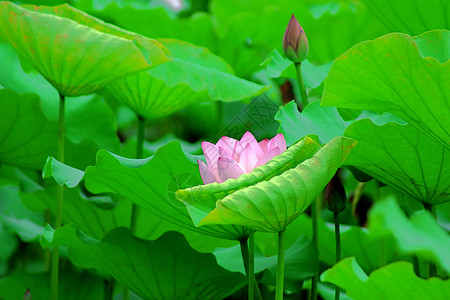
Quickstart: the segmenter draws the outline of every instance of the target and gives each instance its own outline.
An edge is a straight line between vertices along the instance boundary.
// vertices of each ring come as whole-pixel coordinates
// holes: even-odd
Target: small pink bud
[[[32,298],[31,299],[31,294],[29,289],[27,289],[24,295],[24,300],[31,300]]]
[[[294,62],[300,62],[304,60],[307,56],[309,51],[309,46],[307,38],[305,33],[303,29],[293,14],[292,15],[287,27],[282,41],[285,54],[288,59]]]

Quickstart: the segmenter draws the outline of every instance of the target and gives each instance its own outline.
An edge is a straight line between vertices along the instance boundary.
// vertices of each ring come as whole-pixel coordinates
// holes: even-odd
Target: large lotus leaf
[[[377,126],[367,119],[363,119],[352,124],[345,130],[345,135],[359,141],[358,145],[345,163],[356,167],[373,177],[406,193],[417,200],[433,205],[446,202],[450,199],[450,173],[448,169],[450,162],[450,150],[433,141],[426,135],[411,125],[401,125],[394,123],[389,123],[383,126]]]
[[[238,240],[248,234],[247,229],[239,226],[220,226],[216,225],[197,228],[193,223],[184,205],[175,198],[175,191],[179,189],[198,185],[202,183],[197,163],[184,153],[178,141],[173,141],[158,149],[154,156],[147,159],[138,160],[134,159],[125,159],[102,150],[98,152],[96,166],[86,168],[85,179],[86,188],[93,193],[114,193],[128,199],[137,205],[166,220],[177,225],[190,230],[221,238]]]
[[[40,169],[44,163],[47,156],[55,150],[56,143],[48,141],[56,141],[57,133],[57,123],[46,119],[42,112],[39,99],[36,95],[32,94],[19,95],[12,91],[5,89],[1,89],[0,92],[0,147],[0,163],[5,163],[20,166]]]
[[[450,16],[448,8],[450,4],[450,1],[446,0],[432,0],[428,1],[420,0],[399,0],[395,1],[383,0],[362,0],[367,6],[380,21],[393,32],[401,32],[413,35],[417,35],[429,30],[436,29],[442,29],[447,28],[450,21]]]
[[[268,88],[234,76],[230,66],[221,58],[212,54],[208,49],[196,46],[187,42],[169,39],[158,40],[169,49],[173,56],[172,60],[151,70],[135,73],[121,78],[112,82],[108,87],[109,91],[135,111],[138,115],[148,118],[155,118],[167,115],[183,108],[191,104],[210,100],[237,101],[260,94]]]
[[[30,10],[16,5],[10,2],[0,2],[0,38],[12,45],[20,55],[26,58],[63,96],[76,96],[90,93],[119,77],[138,71],[144,70],[168,60],[162,46],[153,41],[140,41],[140,47],[137,46],[138,42],[111,34],[106,33],[66,18],[46,13],[51,9],[43,7],[40,12],[39,7],[29,7]],[[51,10],[57,15],[60,8],[69,7],[65,5]],[[89,19],[89,15],[83,14],[84,19]],[[94,25],[97,21],[91,21]],[[151,52],[152,57],[148,57]]]
[[[400,252],[404,254],[415,254],[426,259],[430,259],[440,266],[448,273],[450,273],[450,258],[448,254],[448,249],[450,249],[450,238],[447,232],[436,221],[430,213],[426,212],[421,212],[411,216],[409,221],[393,198],[389,198],[384,201],[379,202],[371,209],[369,217],[369,226],[371,235],[376,238],[391,235],[395,238],[395,241]]]
[[[415,276],[412,263],[401,261],[390,264],[373,272],[368,276],[364,272],[353,257],[341,261],[332,268],[324,272],[321,276],[321,280],[332,283],[344,289],[351,298],[357,300],[373,300],[384,299],[391,300],[427,299],[446,300],[450,295],[450,280],[444,280],[435,277],[426,280]]]
[[[4,300],[30,299],[37,300],[46,300],[51,299],[50,292],[50,276],[48,273],[44,274],[40,273],[28,273],[22,269],[17,269],[0,281],[0,298]],[[88,300],[94,300],[103,299],[105,288],[103,279],[91,274],[86,271],[82,273],[78,272],[70,272],[66,269],[60,271],[59,280],[59,287],[58,291],[60,299],[73,300],[81,299]],[[30,294],[29,298],[25,298],[25,294],[28,289]]]
[[[281,77],[297,79],[297,73],[296,68],[294,63],[288,59],[283,57],[279,52],[275,49],[269,56],[261,65],[265,66],[266,70],[267,76],[271,78],[276,78]],[[319,86],[325,79],[331,67],[331,62],[323,65],[317,66],[314,65],[307,60],[304,60],[301,65],[302,76],[305,86],[311,88],[315,88]]]
[[[216,201],[223,199],[236,191],[256,184],[261,181],[268,180],[296,166],[300,163],[310,158],[320,149],[320,145],[309,137],[306,137],[282,153],[282,155],[277,156],[264,165],[254,169],[251,173],[243,174],[237,179],[230,179],[223,183],[214,183],[206,185],[200,185],[184,190],[177,191],[176,196],[179,200],[183,201],[188,209],[194,223],[197,225],[216,207]]]
[[[69,224],[55,231],[51,227],[47,229],[41,242],[44,247],[52,245],[67,245],[69,256],[76,265],[86,268],[95,268],[108,273],[122,283],[129,287],[137,294],[145,299],[224,299],[245,284],[245,277],[241,274],[228,271],[219,266],[212,254],[204,254],[194,251],[188,244],[181,234],[174,232],[167,233],[155,241],[147,241],[134,237],[128,229],[122,227],[111,230],[101,241],[95,240],[77,231],[75,224]]]
[[[63,224],[76,223],[79,229],[90,236],[100,239],[110,230],[119,226],[130,227],[131,221],[132,203],[120,197],[98,196],[88,197],[77,187],[84,176],[84,172],[61,163],[50,157],[44,167],[43,178],[52,177],[58,184],[68,186],[65,192],[62,220]],[[235,241],[224,240],[192,231],[169,222],[145,210],[140,210],[135,216],[136,228],[134,234],[138,237],[145,239],[155,239],[168,231],[177,231],[183,234],[194,249],[201,252],[211,252],[218,247],[226,247],[234,245]],[[22,200],[29,210],[41,212],[49,209],[52,213],[56,213],[56,204],[54,200],[57,194],[57,185],[51,185],[47,182],[45,189],[26,176],[17,176],[20,181],[20,185],[24,186],[19,193],[20,199],[16,195],[13,200],[18,201]],[[10,222],[20,223],[21,229],[33,239],[42,234],[42,226],[33,224],[31,228],[24,228],[26,222],[14,215]],[[25,184],[32,184],[26,188]]]
[[[450,97],[450,62],[442,63],[432,57],[422,57],[417,46],[425,47],[429,49],[442,49],[441,43],[447,43],[440,39],[445,37],[440,31],[432,31],[420,35],[418,39],[425,39],[430,42],[417,44],[412,37],[399,33],[394,33],[383,36],[374,40],[358,44],[336,59],[325,82],[322,104],[353,109],[364,109],[382,112],[390,112],[396,114],[428,135],[433,139],[445,147],[450,148],[450,134],[448,130],[450,126],[450,108],[448,104]],[[446,55],[448,60],[450,54],[448,48]],[[434,51],[427,50],[427,55]]]
[[[340,137],[332,140],[312,156],[295,167],[287,170],[280,168],[277,173],[273,174],[268,173],[270,179],[253,182],[252,173],[244,178],[250,185],[246,186],[245,182],[241,183],[239,178],[235,187],[245,186],[227,195],[231,185],[235,182],[231,179],[221,184],[214,184],[177,191],[177,197],[195,208],[196,201],[200,201],[204,197],[208,197],[206,201],[202,200],[203,209],[211,207],[211,201],[221,193],[221,198],[216,201],[214,209],[207,213],[205,217],[198,222],[198,226],[213,224],[233,224],[247,226],[258,231],[273,232],[284,230],[297,216],[303,212],[322,190],[344,161],[356,143],[352,138]],[[272,166],[268,166],[267,170],[272,170]],[[205,195],[201,192],[204,188]]]

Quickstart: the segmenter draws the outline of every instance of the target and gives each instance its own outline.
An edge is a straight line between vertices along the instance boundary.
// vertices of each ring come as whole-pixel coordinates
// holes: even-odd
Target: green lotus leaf
[[[295,101],[292,101],[281,108],[276,114],[275,119],[281,123],[278,132],[283,133],[286,139],[288,145],[308,134],[317,134],[322,142],[328,142],[335,137],[342,136],[346,127],[351,123],[342,120],[336,108],[324,107],[320,107],[320,99],[312,102],[306,107],[302,113],[299,112]]]
[[[159,39],[159,41],[170,50],[173,56],[171,61],[150,70],[136,73],[117,79],[108,85],[108,90],[120,100],[126,104],[139,115],[148,118],[155,118],[165,116],[192,104],[212,100],[236,101],[258,95],[265,91],[267,87],[236,77],[231,68],[223,59],[212,54],[208,49],[196,46],[187,42],[169,39]]]
[[[56,141],[57,133],[57,123],[46,119],[42,112],[38,96],[31,94],[20,95],[8,89],[0,89],[0,121],[0,155],[0,163],[10,164],[25,167],[40,169],[43,165],[48,154],[56,150],[56,143],[49,143],[49,141]]]
[[[97,153],[97,165],[86,168],[85,177],[85,186],[91,193],[112,193],[123,197],[161,218],[186,229],[211,236],[233,240],[238,240],[248,235],[248,229],[241,226],[223,226],[215,225],[198,228],[194,225],[185,206],[175,198],[175,192],[179,189],[198,185],[202,183],[197,163],[191,157],[183,151],[178,141],[173,141],[159,148],[153,156],[147,159],[126,159],[102,150]]]
[[[48,119],[44,114],[42,104],[37,96],[33,94],[27,94],[21,95],[7,89],[0,89],[0,120],[4,120],[0,125],[0,163],[41,170],[48,156],[56,156],[57,121]],[[67,134],[65,154],[67,163],[78,168],[83,168],[95,162],[95,154],[99,147],[96,143],[100,143],[114,149],[118,142],[117,137],[107,136],[115,131],[115,125],[105,123],[112,120],[112,112],[108,111],[105,106],[101,104],[99,99],[92,101],[85,101],[80,99],[80,103],[85,104],[83,109],[72,103],[67,104]],[[76,122],[78,118],[76,112],[89,114],[94,112],[101,116],[101,120],[89,119],[81,126],[77,126]],[[102,125],[104,130],[99,130]],[[86,111],[91,108],[91,112]]]
[[[411,263],[402,261],[396,262],[376,270],[368,276],[364,272],[353,257],[342,260],[332,268],[322,273],[321,278],[322,281],[333,283],[346,291],[348,296],[355,300],[402,299],[447,299],[450,294],[450,281],[434,277],[426,280],[416,276]]]
[[[300,214],[306,209],[322,190],[346,158],[357,141],[344,137],[334,139],[318,151],[311,148],[303,152],[302,144],[317,144],[308,138],[300,142],[290,151],[291,147],[283,154],[273,159],[266,165],[256,169],[251,173],[242,175],[237,179],[229,179],[222,184],[214,183],[208,185],[195,187],[177,191],[176,196],[186,204],[197,226],[216,224],[233,224],[247,226],[258,231],[275,232],[283,230]],[[302,158],[297,166],[293,157],[298,155]],[[200,215],[204,217],[199,220]],[[199,214],[200,210],[203,215]]]
[[[84,175],[83,171],[71,167],[60,163],[53,158],[49,158],[47,165],[44,169],[45,177],[53,177],[57,183],[66,185],[70,188],[65,190],[63,212],[62,216],[63,224],[76,223],[80,230],[92,237],[100,239],[104,237],[109,230],[120,226],[129,227],[131,222],[132,203],[120,197],[112,197],[105,195],[87,197],[77,185]],[[211,252],[218,247],[226,247],[233,245],[233,241],[221,239],[195,232],[176,225],[161,218],[145,210],[141,210],[134,216],[136,225],[135,236],[145,239],[155,239],[168,231],[177,231],[183,234],[194,249],[201,252]],[[19,203],[23,202],[28,209],[38,212],[49,210],[54,214],[56,210],[56,204],[54,200],[57,194],[57,185],[51,185],[47,183],[45,189],[31,179],[23,175],[16,175],[20,182],[21,189],[19,193],[20,198],[16,195],[5,195]],[[17,224],[17,231],[23,240],[25,234],[35,239],[42,234],[43,228],[33,223],[26,228],[27,220],[15,214],[8,222],[8,228]],[[43,224],[43,220],[37,224]],[[31,185],[26,187],[25,184]]]
[[[293,62],[284,57],[275,49],[269,56],[261,65],[265,66],[268,77],[273,78],[283,77],[297,79],[297,75],[296,68]],[[331,67],[331,62],[323,65],[317,66],[314,65],[307,60],[304,60],[301,65],[302,75],[305,86],[312,88],[316,88],[323,82],[327,75]]]
[[[418,39],[426,39],[430,42],[416,44],[414,39],[406,34],[394,33],[383,36],[374,40],[358,44],[336,59],[325,82],[322,105],[356,109],[365,109],[380,112],[388,112],[396,114],[420,130],[445,147],[450,148],[450,117],[450,108],[448,104],[450,97],[450,62],[442,63],[432,57],[422,57],[417,46],[425,46],[429,49],[442,49],[441,43],[449,43],[439,39],[446,36],[436,31],[432,31],[420,35]],[[425,54],[436,53],[432,50],[420,50]],[[450,51],[446,50],[447,60],[450,56]]]
[[[41,240],[41,244],[45,247],[58,245],[68,247],[69,256],[76,265],[85,268],[94,268],[108,273],[120,282],[129,287],[137,294],[145,299],[223,299],[245,285],[245,277],[241,274],[228,271],[218,265],[215,258],[212,254],[199,253],[192,249],[181,234],[174,232],[170,232],[153,241],[147,241],[134,237],[128,229],[121,227],[112,230],[101,240],[96,240],[78,231],[75,224],[69,224],[55,231],[48,226]]]
[[[10,184],[0,187],[0,199],[2,199],[2,216],[0,224],[1,228],[8,232],[15,233],[24,242],[38,241],[44,230],[44,214],[30,211],[20,200],[18,193],[19,189],[17,185]],[[8,252],[8,247],[6,247],[4,252]]]
[[[390,31],[406,33],[412,35],[416,35],[432,29],[442,29],[447,28],[450,21],[450,16],[448,13],[448,6],[450,5],[450,1],[446,0],[432,0],[428,1],[418,0],[399,0],[395,1],[381,0],[363,0],[364,3],[370,10]]]
[[[59,185],[65,185],[70,188],[76,187],[84,176],[84,172],[75,168],[66,165],[58,161],[54,157],[50,156],[47,160],[42,173],[42,177],[45,178],[53,177]]]
[[[450,150],[435,142],[426,135],[411,125],[402,125],[391,122],[382,126],[377,126],[367,119],[363,119],[354,123],[347,128],[344,135],[357,140],[358,144],[345,164],[354,166],[371,176],[384,183],[400,190],[417,200],[432,205],[443,203],[450,199],[450,173],[448,169],[450,162]]]
[[[418,212],[408,219],[393,197],[390,197],[385,200],[377,202],[374,207],[370,210],[368,223],[371,236],[375,239],[386,236],[390,236],[394,237],[396,247],[400,253],[409,255],[414,254],[421,258],[433,261],[449,274],[450,270],[450,258],[447,251],[450,247],[450,238],[447,231],[440,226],[429,212],[424,211]]]
[[[66,5],[59,6],[54,8],[32,6],[20,7],[10,2],[2,1],[0,5],[0,38],[12,45],[21,56],[27,59],[63,96],[77,96],[91,93],[117,78],[131,73],[144,70],[168,60],[163,46],[152,40],[140,38],[136,35],[128,35],[116,28],[93,18]],[[66,15],[70,15],[73,19],[68,19]]]
[[[107,3],[81,0],[74,3],[77,8],[92,14],[108,20],[120,27],[152,38],[172,38],[190,42],[196,45],[205,47],[214,52],[218,45],[217,38],[215,34],[211,15],[203,11],[198,11],[193,14],[188,16],[184,14],[175,17],[168,12],[174,13],[171,9],[168,10],[162,7],[151,7],[155,1],[151,2],[145,7],[137,7],[138,2],[124,4],[113,1]]]

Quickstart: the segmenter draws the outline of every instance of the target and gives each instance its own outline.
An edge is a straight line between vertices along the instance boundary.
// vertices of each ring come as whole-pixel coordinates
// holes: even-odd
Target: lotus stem
[[[143,147],[145,132],[145,118],[137,114],[138,122],[137,142],[136,149],[136,159],[138,159],[142,158],[143,152]],[[133,203],[132,204],[132,209],[130,225],[130,229],[133,234],[135,233],[136,229],[136,222],[139,211],[138,207]]]
[[[136,147],[136,159],[138,159],[142,158],[143,154],[143,148],[145,133],[145,118],[137,114],[138,122],[137,142]],[[133,234],[135,234],[136,230],[136,228],[137,216],[139,212],[139,208],[136,204],[132,203],[132,208],[130,222],[130,229]],[[130,299],[130,294],[129,289],[127,286],[123,286],[123,299],[125,300]]]
[[[299,85],[301,96],[301,101],[296,100],[297,104],[298,110],[301,111],[305,109],[308,104],[308,101],[305,87],[303,81],[301,70],[301,62],[296,62],[295,64],[297,76],[297,80]],[[302,105],[302,110],[300,107],[300,101]]]
[[[427,278],[432,277],[436,277],[437,275],[437,268],[435,264],[432,261],[428,260],[428,267],[429,269]],[[436,211],[431,204],[425,203],[423,203],[425,210],[429,212],[434,218],[436,221],[437,223],[437,218]]]
[[[65,96],[59,93],[59,111],[58,122],[57,145],[57,160],[64,164],[65,140]],[[52,253],[51,280],[51,300],[58,300],[59,261],[59,246],[54,246]],[[61,226],[62,222],[63,205],[64,195],[64,187],[59,185],[58,184],[57,191],[56,208],[54,228],[57,229]]]
[[[281,300],[283,299],[284,289],[284,278],[285,256],[285,230],[283,230],[278,232],[278,257],[277,264],[276,283],[276,287],[275,300]]]
[[[255,286],[256,282],[255,278],[254,269],[255,262],[254,261],[254,230],[250,229],[249,234],[249,247],[248,272],[248,299],[250,300],[254,300]]]
[[[124,286],[123,289],[122,299],[125,300],[130,300],[130,294],[129,290],[127,286]]]
[[[253,233],[248,236],[244,238],[239,240],[240,244],[241,254],[243,260],[244,266],[245,271],[249,286],[248,288],[249,296],[249,300],[251,296],[250,289],[250,284],[254,285],[253,286],[253,298],[255,295],[258,300],[262,300],[262,296],[255,278],[254,273],[254,232],[252,229]],[[250,259],[253,263],[252,271],[250,271]],[[249,251],[252,246],[253,250]],[[250,278],[251,274],[253,275],[252,278]],[[253,241],[249,241],[252,239]],[[247,245],[250,244],[250,248],[249,245]]]
[[[316,199],[311,205],[312,225],[312,238],[314,246],[318,251],[318,226],[319,210],[320,204],[324,195],[323,190]],[[305,87],[303,82],[301,70],[301,62],[296,62],[295,64],[297,76],[297,79],[299,86],[301,94],[301,102],[304,110],[308,104],[308,101]],[[310,294],[310,300],[317,300],[317,289],[319,274],[318,265],[315,273],[312,278],[312,282]],[[302,110],[300,107],[300,103],[297,99],[297,107],[300,113]]]
[[[340,261],[341,257],[341,249],[340,232],[339,215],[340,214],[335,212],[334,215],[335,234],[336,252],[336,263],[338,263]],[[339,300],[340,296],[340,289],[337,285],[335,288],[335,300]]]
[[[318,250],[318,226],[319,210],[320,204],[324,195],[322,191],[314,202],[311,205],[312,227],[312,237],[313,243],[316,249]],[[319,276],[319,271],[317,266],[314,276],[312,278],[312,282],[310,295],[310,299],[312,300],[316,300],[317,298],[317,288]]]

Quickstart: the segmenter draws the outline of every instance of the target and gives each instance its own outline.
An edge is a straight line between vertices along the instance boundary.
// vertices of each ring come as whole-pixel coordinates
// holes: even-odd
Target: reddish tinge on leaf
[[[287,27],[282,41],[283,45],[284,53],[288,59],[294,62],[300,62],[304,60],[307,56],[309,51],[309,46],[307,38],[305,33],[303,29],[297,20],[294,15],[292,15]]]

